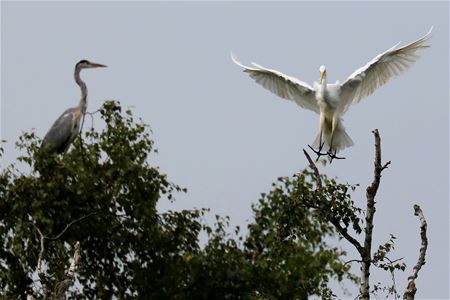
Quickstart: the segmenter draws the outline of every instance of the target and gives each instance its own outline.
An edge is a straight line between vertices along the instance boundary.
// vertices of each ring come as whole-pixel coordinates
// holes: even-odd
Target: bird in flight
[[[84,81],[80,77],[80,73],[82,69],[90,68],[107,67],[101,64],[90,62],[86,60],[81,60],[75,65],[74,77],[81,90],[81,98],[77,107],[70,108],[64,111],[60,117],[55,121],[45,136],[42,142],[42,147],[51,152],[61,153],[67,151],[80,129],[80,123],[81,117],[85,114],[87,106],[87,87]]]
[[[278,71],[264,67],[255,63],[250,66],[245,66],[231,53],[232,60],[260,85],[282,98],[294,101],[301,107],[317,113],[320,117],[319,132],[311,148],[318,156],[327,155],[331,158],[343,158],[335,156],[338,152],[355,144],[344,129],[342,117],[352,104],[358,103],[363,99],[371,94],[379,87],[385,84],[394,76],[399,75],[415,63],[419,57],[415,51],[428,47],[425,42],[430,38],[432,27],[427,34],[415,41],[399,48],[399,43],[378,55],[364,66],[354,71],[342,84],[338,81],[332,85],[327,83],[327,71],[324,65],[320,66],[320,83],[315,82],[312,86],[296,78],[288,76]]]

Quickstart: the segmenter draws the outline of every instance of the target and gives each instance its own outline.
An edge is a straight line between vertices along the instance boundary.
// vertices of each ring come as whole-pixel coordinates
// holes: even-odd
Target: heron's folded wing
[[[238,65],[244,68],[244,72],[249,73],[249,76],[262,86],[282,98],[294,101],[303,108],[319,113],[320,111],[317,101],[315,97],[315,93],[312,87],[306,83],[277,71],[269,69],[254,63],[252,67],[246,66],[239,62],[233,54],[231,54],[232,61]]]
[[[73,114],[72,108],[66,110],[53,124],[45,136],[42,143],[46,147],[51,151],[62,152],[65,148],[70,139],[72,133],[73,119],[74,115]]]
[[[418,40],[397,49],[398,44],[384,52],[378,55],[371,61],[351,74],[346,81],[342,83],[341,88],[342,104],[342,110],[345,112],[352,103],[358,103],[365,97],[373,93],[376,89],[389,81],[393,76],[398,75],[405,71],[416,62],[419,57],[416,53],[417,50],[428,47],[430,47],[424,43],[429,39],[432,27],[429,32]]]

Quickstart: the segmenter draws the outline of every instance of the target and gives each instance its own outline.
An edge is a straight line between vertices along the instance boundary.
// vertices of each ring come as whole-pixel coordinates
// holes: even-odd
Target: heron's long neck
[[[80,78],[80,74],[81,68],[78,67],[78,65],[75,69],[74,76],[76,82],[79,86],[81,90],[81,98],[78,107],[81,108],[83,115],[86,111],[87,103],[87,87],[84,81]]]

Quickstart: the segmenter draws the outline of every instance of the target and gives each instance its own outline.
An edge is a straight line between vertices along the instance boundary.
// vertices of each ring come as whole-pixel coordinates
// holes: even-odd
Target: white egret
[[[327,154],[332,158],[337,158],[336,153],[345,148],[352,146],[353,142],[346,132],[343,123],[342,117],[348,109],[351,104],[359,103],[362,99],[371,94],[379,87],[388,82],[394,75],[398,75],[409,68],[419,57],[416,53],[417,50],[428,47],[425,43],[430,38],[431,28],[429,32],[419,39],[402,47],[398,47],[400,43],[378,55],[368,63],[354,72],[342,83],[338,81],[333,84],[327,84],[326,77],[327,72],[325,66],[320,66],[320,83],[314,82],[313,87],[306,83],[296,78],[288,76],[278,71],[266,68],[255,63],[250,67],[244,65],[231,53],[232,60],[241,67],[260,85],[282,98],[295,101],[301,107],[315,112],[320,115],[319,133],[312,146],[317,149],[318,156]],[[321,154],[322,149],[327,152]]]

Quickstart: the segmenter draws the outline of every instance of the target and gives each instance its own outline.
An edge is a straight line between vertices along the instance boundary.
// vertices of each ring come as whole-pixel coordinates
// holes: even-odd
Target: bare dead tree
[[[421,223],[420,227],[421,245],[419,252],[419,257],[417,262],[413,269],[412,275],[408,277],[408,282],[407,286],[403,295],[403,299],[410,300],[414,300],[417,289],[415,285],[415,280],[418,276],[419,271],[425,263],[426,250],[428,246],[427,231],[427,223],[423,213],[419,205],[414,205],[414,214],[419,217],[420,223]]]

